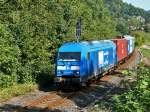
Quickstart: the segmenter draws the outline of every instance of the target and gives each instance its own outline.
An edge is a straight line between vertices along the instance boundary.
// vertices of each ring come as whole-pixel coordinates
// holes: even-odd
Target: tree
[[[123,23],[119,23],[118,25],[117,23],[116,30],[122,34],[120,35],[124,35],[129,34],[129,30],[127,25]]]
[[[103,0],[44,0],[20,0],[6,1],[4,0],[0,5],[1,8],[0,23],[5,24],[4,26],[6,26],[10,36],[14,41],[10,43],[15,43],[18,50],[17,61],[15,70],[18,78],[17,82],[20,83],[34,82],[37,77],[42,74],[52,74],[54,64],[55,56],[57,52],[58,47],[64,42],[71,41],[75,41],[75,28],[78,18],[81,18],[82,22],[82,35],[81,40],[96,40],[105,39],[112,36],[116,34],[115,28],[115,24],[110,16],[108,11],[103,5]],[[10,54],[14,54],[17,52],[14,48],[15,51],[12,50]],[[4,62],[8,59],[2,58],[2,62]],[[16,59],[16,55],[11,59]],[[6,40],[2,39],[2,41],[10,41]],[[10,74],[14,74],[11,71]],[[4,49],[4,47],[1,48]]]
[[[13,37],[10,32],[10,29],[4,24],[0,24],[0,58],[1,56],[0,61],[0,88],[3,87],[7,87],[12,85],[16,83],[17,83],[18,79],[18,77],[17,75],[19,64],[20,66],[19,61],[20,51],[18,46],[15,43],[15,41]]]

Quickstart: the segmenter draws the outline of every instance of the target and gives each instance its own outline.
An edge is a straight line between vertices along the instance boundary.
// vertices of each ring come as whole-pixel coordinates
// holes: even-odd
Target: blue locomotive
[[[104,72],[115,66],[117,62],[116,53],[116,46],[112,41],[108,40],[104,40],[100,41],[94,41],[88,42],[86,41],[77,43],[73,42],[66,43],[62,45],[59,49],[57,58],[56,69],[56,81],[60,83],[65,83],[69,81],[74,81],[84,85],[88,82],[88,80],[94,77],[97,77]]]
[[[118,57],[119,56],[117,52],[118,49],[121,49],[119,50],[124,51],[120,48],[116,48],[121,46],[111,40],[103,40],[99,41],[86,41],[75,43],[77,42],[72,42],[66,43],[61,46],[58,51],[56,66],[55,72],[56,76],[56,83],[60,85],[67,84],[65,83],[69,84],[73,82],[77,82],[77,83],[82,85],[86,85],[89,80],[96,77],[102,76],[103,73],[108,71],[112,69],[117,66],[118,62],[119,62]],[[128,42],[126,46],[127,52],[127,57],[132,54],[132,53],[134,49],[134,41],[135,41],[134,37],[127,35],[125,37],[124,35],[124,39],[128,40]]]

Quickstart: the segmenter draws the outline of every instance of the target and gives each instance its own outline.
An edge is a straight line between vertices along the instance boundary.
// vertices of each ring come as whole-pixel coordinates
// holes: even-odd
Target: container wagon
[[[127,38],[128,44],[128,56],[131,55],[134,49],[135,45],[135,38],[129,35],[125,35],[123,36],[126,40]]]
[[[127,40],[123,38],[124,39],[112,39],[112,40],[116,45],[116,49],[117,53],[116,57],[117,55],[117,62],[119,63],[123,61],[123,59],[125,59],[128,55],[128,41]]]

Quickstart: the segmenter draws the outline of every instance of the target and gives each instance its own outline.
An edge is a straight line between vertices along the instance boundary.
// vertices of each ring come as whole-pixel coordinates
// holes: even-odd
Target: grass
[[[2,89],[0,88],[1,89],[0,94],[0,102],[2,102],[14,97],[21,95],[23,95],[35,90],[37,87],[36,85],[32,84],[16,84],[18,85],[10,86],[12,87]]]
[[[150,33],[146,33],[145,39],[145,43],[146,45],[150,45]]]
[[[140,49],[144,57],[150,57],[150,49],[149,49],[142,48]]]

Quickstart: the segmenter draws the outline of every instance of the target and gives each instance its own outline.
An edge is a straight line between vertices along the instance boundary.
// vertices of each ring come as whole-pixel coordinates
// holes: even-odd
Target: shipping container
[[[125,39],[112,39],[112,41],[116,44],[117,58],[117,62],[121,62],[120,61],[128,56],[128,41]]]
[[[124,38],[128,40],[128,55],[129,55],[133,52],[135,45],[134,47],[135,43],[135,38],[129,35],[124,35]]]

